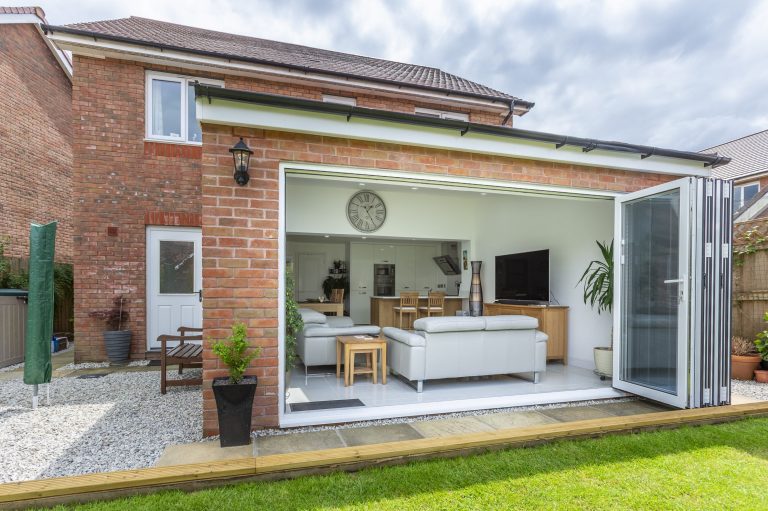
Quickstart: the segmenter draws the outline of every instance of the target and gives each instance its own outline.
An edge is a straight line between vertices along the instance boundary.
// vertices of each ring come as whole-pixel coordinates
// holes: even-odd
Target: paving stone
[[[254,451],[256,455],[261,456],[277,454],[337,448],[345,446],[343,442],[335,430],[325,430],[325,431],[258,437],[256,441]]]
[[[154,466],[167,466],[216,461],[239,459],[253,456],[253,446],[249,445],[233,447],[220,447],[219,441],[212,441],[178,445],[171,445],[165,448],[163,453]]]
[[[615,416],[626,416],[666,411],[672,410],[671,408],[658,404],[642,401],[626,401],[628,402],[607,403],[591,405],[592,407],[606,412]]]
[[[338,430],[340,434],[347,446],[353,446],[409,440],[423,438],[421,434],[408,424],[391,424],[393,425],[376,426],[346,429]]]
[[[438,420],[419,422],[410,425],[424,437],[439,437],[481,432],[487,432],[494,431],[493,427],[479,420],[475,417],[460,417],[462,418]]]
[[[553,418],[534,411],[522,411],[520,412],[515,412],[495,413],[486,415],[478,416],[478,420],[496,429],[503,429],[534,426],[559,422]]]
[[[539,412],[560,422],[568,422],[584,420],[596,419],[600,418],[613,417],[614,415],[598,408],[591,406],[580,406],[576,407],[568,407],[548,409],[542,410]]]

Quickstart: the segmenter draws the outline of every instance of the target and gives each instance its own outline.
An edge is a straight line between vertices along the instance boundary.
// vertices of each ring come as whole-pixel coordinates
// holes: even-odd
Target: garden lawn
[[[312,509],[349,510],[560,509],[740,509],[764,509],[768,503],[768,419],[750,419],[732,423],[555,443],[528,448],[514,449],[458,458],[415,462],[407,465],[373,468],[354,473],[339,473],[274,482],[247,483],[190,493],[171,491],[114,501],[88,504],[75,508],[79,510],[196,510],[221,509],[308,510]]]

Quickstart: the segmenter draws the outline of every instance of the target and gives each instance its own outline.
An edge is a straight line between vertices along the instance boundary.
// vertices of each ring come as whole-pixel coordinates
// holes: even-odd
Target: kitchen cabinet
[[[411,245],[396,245],[395,262],[395,290],[398,295],[402,292],[415,290],[415,277],[416,273],[415,266],[415,246]]]
[[[394,245],[380,245],[372,245],[373,249],[373,262],[376,264],[395,264],[396,258],[396,249]]]
[[[371,244],[366,244],[350,243],[350,250],[349,274],[350,284],[350,315],[355,323],[366,324],[370,322],[370,298],[373,293],[373,282],[374,246]]]
[[[432,245],[417,245],[415,248],[415,262],[414,267],[415,271],[414,288],[422,294],[426,294],[430,289],[434,290],[438,290],[438,273],[443,274],[432,259],[439,254],[436,246]]]

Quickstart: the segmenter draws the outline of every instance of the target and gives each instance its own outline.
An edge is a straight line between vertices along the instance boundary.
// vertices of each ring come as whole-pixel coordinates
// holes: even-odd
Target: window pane
[[[159,263],[160,273],[159,277],[161,294],[194,293],[194,275],[195,271],[194,250],[194,242],[180,241],[164,241],[160,240]]]
[[[151,134],[154,135],[174,137],[181,137],[181,83],[172,81],[153,79],[152,84],[151,97],[152,105]]]
[[[744,203],[750,201],[757,193],[759,189],[759,184],[752,184],[744,187],[743,190],[744,195],[743,198]]]
[[[196,111],[195,96],[194,83],[188,83],[187,106],[187,136],[189,141],[197,142],[201,142],[202,138],[201,128],[196,118]]]

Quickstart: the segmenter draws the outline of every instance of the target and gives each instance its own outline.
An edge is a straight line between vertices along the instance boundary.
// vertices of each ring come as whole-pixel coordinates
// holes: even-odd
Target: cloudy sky
[[[768,127],[768,1],[722,0],[550,0],[511,0],[494,2],[477,0],[145,0],[38,0],[52,25],[136,15],[190,25],[437,67],[537,103],[533,111],[516,121],[516,127],[697,151]],[[10,2],[14,5],[29,5],[29,2]]]

